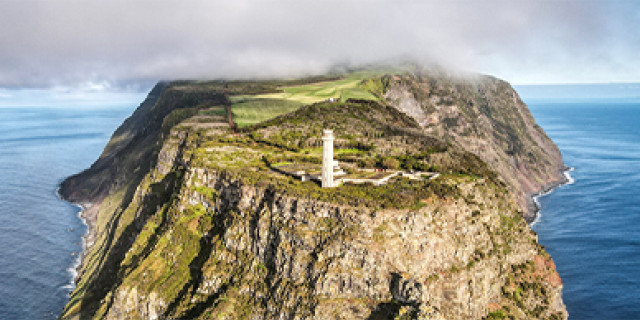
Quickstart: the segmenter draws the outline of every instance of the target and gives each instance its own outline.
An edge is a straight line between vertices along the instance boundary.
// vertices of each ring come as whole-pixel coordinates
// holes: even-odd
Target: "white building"
[[[322,163],[321,180],[321,184],[323,188],[328,187],[334,187],[334,181],[333,177],[334,171],[333,148],[333,144],[334,138],[332,130],[324,130],[322,139],[323,141],[323,154]]]

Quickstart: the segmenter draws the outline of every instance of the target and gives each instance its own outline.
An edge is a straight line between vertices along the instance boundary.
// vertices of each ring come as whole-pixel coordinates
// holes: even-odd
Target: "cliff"
[[[424,71],[413,74],[383,77],[387,89],[384,96],[394,106],[413,117],[427,133],[453,142],[477,155],[502,177],[516,196],[519,204],[525,213],[525,217],[530,223],[534,218],[537,210],[532,199],[532,195],[564,183],[565,179],[561,173],[565,169],[559,149],[536,123],[528,109],[511,86],[502,80],[487,76],[452,76],[443,71]]]
[[[423,101],[418,94],[408,95],[409,81],[425,82],[414,73],[361,73],[335,77],[289,81],[177,82],[158,84],[138,109],[116,132],[95,165],[61,183],[62,197],[85,205],[84,214],[92,227],[75,289],[61,319],[239,319],[311,318],[324,319],[432,319],[567,318],[561,296],[562,283],[553,263],[524,220],[518,185],[505,171],[473,151],[465,141],[430,129],[416,112],[415,101]],[[280,163],[311,164],[319,162],[320,131],[330,127],[336,134],[336,156],[347,171],[356,172],[362,168],[383,168],[439,172],[436,179],[411,180],[399,177],[382,186],[348,185],[328,189],[275,172],[272,168]],[[553,145],[540,129],[537,138],[522,130],[529,146],[545,149]],[[523,104],[501,111],[505,116],[518,109],[518,116],[534,122]],[[553,173],[532,178],[541,186],[553,179]],[[495,148],[505,147],[496,136],[487,136]],[[538,168],[556,170],[562,163],[540,164]],[[247,126],[231,129],[228,117]],[[336,97],[338,102],[324,101]]]

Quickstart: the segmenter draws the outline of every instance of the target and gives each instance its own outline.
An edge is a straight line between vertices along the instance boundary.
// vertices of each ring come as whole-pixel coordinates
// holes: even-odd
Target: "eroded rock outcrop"
[[[528,221],[534,220],[536,209],[531,198],[532,195],[558,185],[566,180],[560,172],[565,169],[560,152],[557,147],[537,124],[526,106],[515,91],[508,83],[492,77],[475,75],[455,76],[444,72],[425,71],[417,73],[394,76],[387,76],[384,80],[387,87],[384,97],[399,110],[414,118],[427,133],[458,143],[466,150],[479,156],[510,185]]]

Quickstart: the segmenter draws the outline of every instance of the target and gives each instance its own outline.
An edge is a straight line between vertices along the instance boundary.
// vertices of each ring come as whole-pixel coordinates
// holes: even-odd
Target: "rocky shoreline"
[[[538,221],[541,208],[537,198],[547,195],[551,193],[556,189],[565,185],[573,183],[573,179],[570,177],[569,172],[574,171],[572,167],[565,166],[561,172],[563,180],[546,185],[540,192],[535,193],[528,195],[530,198],[529,211],[524,215],[525,219],[530,226],[533,226]]]
[[[80,208],[78,215],[82,222],[86,228],[86,232],[82,236],[82,250],[78,256],[79,262],[74,267],[76,271],[76,276],[74,280],[76,284],[79,280],[80,274],[84,261],[84,260],[88,253],[88,249],[94,244],[96,236],[96,213],[89,215],[89,213],[92,209],[93,205],[94,204],[86,202],[87,203],[72,203]]]

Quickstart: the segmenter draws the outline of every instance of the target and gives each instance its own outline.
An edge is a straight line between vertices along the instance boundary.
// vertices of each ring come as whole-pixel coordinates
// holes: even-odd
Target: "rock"
[[[517,196],[518,202],[528,221],[533,221],[537,209],[534,205],[531,196],[565,181],[562,172],[565,168],[559,149],[536,123],[534,118],[513,88],[506,82],[492,77],[475,75],[459,76],[450,75],[443,71],[422,70],[415,73],[388,79],[389,87],[384,95],[394,107],[415,119],[425,131],[456,142],[466,150],[477,155],[487,163],[510,185]]]

